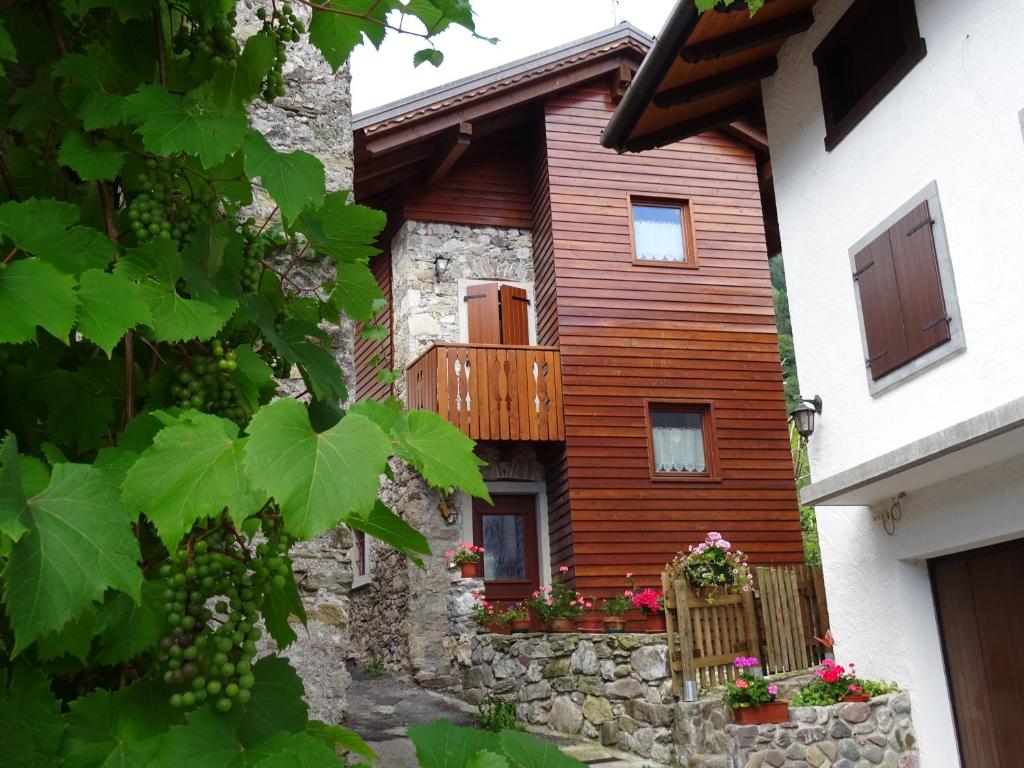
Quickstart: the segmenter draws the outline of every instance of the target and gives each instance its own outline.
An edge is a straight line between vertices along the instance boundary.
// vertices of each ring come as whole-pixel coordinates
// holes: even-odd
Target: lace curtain
[[[634,235],[637,259],[685,262],[685,256],[679,209],[651,206],[634,206],[633,212],[634,220]]]
[[[484,575],[487,580],[521,580],[525,578],[525,550],[523,517],[519,515],[485,515],[483,519]]]
[[[706,466],[701,415],[697,413],[678,412],[652,413],[652,422],[655,468],[657,472],[706,472]]]

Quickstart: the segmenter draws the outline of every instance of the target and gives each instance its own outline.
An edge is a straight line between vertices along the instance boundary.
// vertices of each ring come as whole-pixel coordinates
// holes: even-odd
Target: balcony
[[[440,414],[474,440],[564,441],[564,423],[559,350],[554,347],[453,344],[434,344],[407,368],[407,399],[409,408],[430,410]]]

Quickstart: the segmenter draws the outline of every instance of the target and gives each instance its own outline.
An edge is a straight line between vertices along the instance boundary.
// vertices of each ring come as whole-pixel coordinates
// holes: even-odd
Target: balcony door
[[[538,550],[537,495],[532,494],[492,494],[493,507],[478,499],[473,500],[473,543],[484,547],[483,575],[487,600],[500,602],[503,606],[528,598],[540,586],[540,574]]]
[[[525,288],[513,285],[490,282],[467,285],[463,299],[466,307],[468,342],[472,344],[489,344],[511,346],[526,346],[530,344],[529,296]]]

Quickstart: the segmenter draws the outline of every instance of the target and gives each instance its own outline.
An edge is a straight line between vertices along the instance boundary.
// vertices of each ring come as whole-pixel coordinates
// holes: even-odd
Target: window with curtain
[[[524,529],[524,521],[522,515],[485,515],[483,519],[484,575],[487,580],[522,580],[526,578]]]
[[[688,261],[685,244],[685,235],[683,227],[683,210],[681,206],[669,206],[634,203],[632,207],[635,253],[636,258],[640,260],[673,263],[684,263]]]
[[[656,473],[699,474],[708,473],[708,463],[705,453],[704,430],[704,410],[658,409],[652,406],[651,419],[654,468]]]

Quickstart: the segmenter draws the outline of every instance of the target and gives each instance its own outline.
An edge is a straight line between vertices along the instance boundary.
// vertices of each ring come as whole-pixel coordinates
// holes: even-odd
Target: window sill
[[[366,575],[362,576],[355,576],[351,587],[351,591],[355,591],[360,590],[372,584],[373,583],[373,579],[372,575]]]
[[[962,332],[955,328],[953,335],[950,340],[939,346],[934,348],[876,380],[872,379],[868,373],[868,386],[871,397],[878,397],[938,365],[946,360],[959,354],[966,349]]]
[[[632,260],[633,265],[639,267],[647,267],[659,269],[698,269],[699,265],[696,261],[674,262],[671,261],[640,259],[634,257]]]
[[[723,482],[723,478],[715,475],[677,474],[665,474],[652,474],[650,479],[654,482],[687,483],[707,484],[709,485],[718,484]]]

